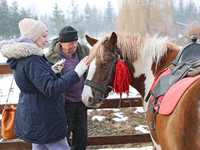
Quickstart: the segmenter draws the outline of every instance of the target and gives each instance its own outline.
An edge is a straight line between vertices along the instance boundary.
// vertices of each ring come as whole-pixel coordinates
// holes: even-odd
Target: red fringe
[[[127,94],[128,96],[129,94],[129,85],[131,81],[130,75],[131,76],[128,68],[122,61],[118,61],[116,65],[116,70],[114,82],[113,88],[114,88],[116,93],[120,94],[120,98],[121,100],[122,92],[123,92]]]

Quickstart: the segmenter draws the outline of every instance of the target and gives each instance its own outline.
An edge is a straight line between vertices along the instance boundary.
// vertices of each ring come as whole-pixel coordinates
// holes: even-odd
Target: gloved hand
[[[87,56],[81,60],[74,70],[78,75],[80,77],[83,75],[88,68],[89,64],[88,65],[89,60],[89,56]]]
[[[59,62],[57,62],[51,67],[55,74],[60,73],[62,69],[64,66],[65,61],[60,62],[60,60],[57,61]]]

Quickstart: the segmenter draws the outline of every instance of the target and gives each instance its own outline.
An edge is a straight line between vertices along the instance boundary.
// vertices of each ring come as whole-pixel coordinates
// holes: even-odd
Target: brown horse
[[[122,34],[113,32],[103,37],[99,41],[86,35],[86,38],[88,42],[92,47],[90,51],[90,65],[86,83],[83,90],[82,99],[86,106],[97,108],[101,105],[102,101],[112,89],[114,80],[115,73],[112,66],[115,66],[116,55],[119,55],[129,69],[131,76],[131,85],[141,94],[143,101],[143,106],[145,112],[148,108],[148,102],[144,101],[147,96],[157,74],[170,65],[175,59],[180,49],[180,48],[172,43],[170,43],[168,37],[159,38],[156,36],[151,37],[149,36],[142,37],[141,35]],[[200,150],[200,111],[200,80],[198,80],[192,85],[188,89],[181,98],[174,111],[169,115],[154,114],[154,120],[155,130],[150,130],[150,134],[156,150]],[[152,113],[148,112],[146,115],[148,126],[152,119]]]

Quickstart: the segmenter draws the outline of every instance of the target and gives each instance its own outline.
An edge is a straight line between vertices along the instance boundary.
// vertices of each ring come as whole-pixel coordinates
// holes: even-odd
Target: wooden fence
[[[12,74],[13,72],[8,66],[4,64],[0,64],[0,74]]]
[[[135,143],[139,143],[152,142],[152,141],[149,134],[147,133],[145,134],[126,134],[114,135],[94,136],[89,136],[87,146],[104,145],[120,144]],[[132,107],[142,107],[142,102],[140,98],[136,97],[134,98],[124,98],[120,101],[119,102],[119,99],[109,99],[105,100],[103,104],[99,109],[106,108],[118,108],[120,102],[120,103],[121,108]],[[19,139],[20,140],[9,140],[1,141],[0,144],[0,149],[3,150],[20,150],[31,149],[32,147],[31,143],[29,143]],[[9,69],[7,65],[0,65],[0,74],[12,74],[12,70]],[[0,107],[0,113],[1,115],[4,105],[1,104]],[[17,106],[17,104],[14,104],[14,106]]]

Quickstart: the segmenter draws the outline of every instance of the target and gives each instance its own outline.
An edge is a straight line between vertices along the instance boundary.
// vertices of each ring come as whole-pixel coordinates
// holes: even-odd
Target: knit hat
[[[43,22],[32,19],[26,18],[25,18],[19,22],[19,27],[21,35],[22,36],[24,36],[28,38],[34,42],[46,31],[48,31],[48,28],[47,27]]]
[[[66,42],[77,41],[78,40],[78,36],[77,33],[78,33],[74,28],[70,26],[67,26],[63,28],[59,33],[59,42]]]

